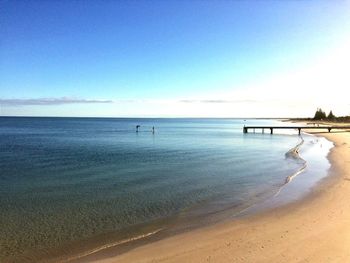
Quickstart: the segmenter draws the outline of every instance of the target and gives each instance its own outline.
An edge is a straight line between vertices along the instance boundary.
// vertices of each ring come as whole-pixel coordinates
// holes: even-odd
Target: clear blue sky
[[[237,113],[244,101],[259,99],[244,93],[244,89],[258,81],[267,81],[308,67],[325,54],[331,54],[350,34],[350,6],[348,1],[158,1],[0,1],[0,94],[2,115],[109,116],[214,116],[227,116],[227,109],[211,108],[222,103],[208,103],[209,99],[222,101],[231,96],[228,102],[235,111],[231,116],[244,116]],[[265,89],[264,86],[247,89]],[[257,114],[260,106],[255,105]],[[187,108],[182,112],[179,107]],[[234,101],[237,96],[241,101]]]

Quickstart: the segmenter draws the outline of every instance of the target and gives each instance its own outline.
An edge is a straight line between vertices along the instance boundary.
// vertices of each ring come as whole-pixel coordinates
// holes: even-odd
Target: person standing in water
[[[152,130],[153,135],[155,133],[155,129],[153,125]]]

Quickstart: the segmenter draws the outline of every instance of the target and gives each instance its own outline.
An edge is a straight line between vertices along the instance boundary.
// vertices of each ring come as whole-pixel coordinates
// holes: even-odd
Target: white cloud
[[[26,106],[35,105],[48,106],[55,105],[74,104],[89,104],[110,103],[114,102],[111,100],[107,100],[87,99],[83,99],[64,97],[60,97],[62,98],[42,98],[20,99],[0,99],[0,104],[3,106]]]

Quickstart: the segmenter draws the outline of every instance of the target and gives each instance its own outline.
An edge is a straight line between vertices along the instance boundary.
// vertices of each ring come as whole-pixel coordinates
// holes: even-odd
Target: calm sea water
[[[108,119],[86,118],[0,118],[0,261],[33,261],[38,253],[48,255],[50,251],[71,244],[108,236],[110,240],[114,238],[143,234],[143,229],[135,226],[160,225],[165,228],[177,218],[188,220],[213,214],[229,209],[237,212],[274,196],[285,183],[287,177],[297,172],[304,164],[304,159],[287,157],[285,153],[302,141],[296,134],[242,134],[243,125],[254,124],[265,125],[278,123],[273,120],[203,119]],[[326,175],[329,164],[325,157],[332,144],[324,140],[305,135],[300,151],[307,164],[307,169],[292,182],[288,195],[294,198],[301,190],[307,188]],[[135,132],[136,125],[141,125],[139,132]],[[155,133],[150,132],[154,125]]]

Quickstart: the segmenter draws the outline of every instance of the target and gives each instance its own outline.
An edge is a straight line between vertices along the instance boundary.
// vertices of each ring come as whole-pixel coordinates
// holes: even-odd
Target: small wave
[[[284,184],[282,185],[274,196],[278,196],[284,187],[289,183],[297,176],[304,172],[307,167],[307,162],[300,156],[299,152],[300,148],[303,144],[304,143],[304,139],[300,136],[301,140],[297,145],[288,151],[285,155],[286,158],[293,158],[293,159],[301,161],[302,165],[296,172],[286,177]]]
[[[305,162],[305,160],[301,158],[299,154],[299,150],[301,146],[304,142],[304,140],[301,136],[301,141],[294,147],[288,151],[285,155],[286,158],[292,158],[301,160]]]
[[[67,258],[62,262],[67,262],[91,255],[100,251],[106,249],[120,245],[130,242],[142,239],[156,234],[163,230],[165,228],[161,228],[154,231],[150,232],[126,239],[110,243],[104,245],[91,250],[87,251],[75,256],[68,258]]]

